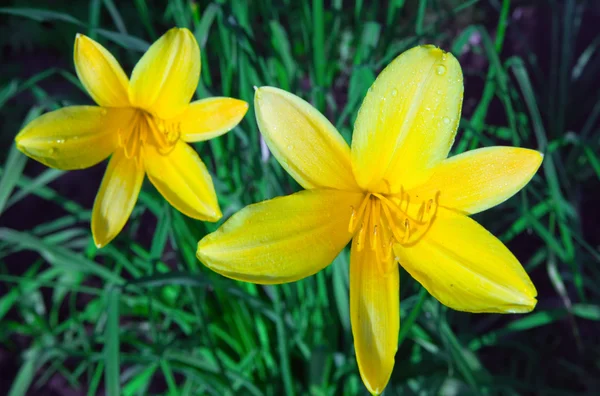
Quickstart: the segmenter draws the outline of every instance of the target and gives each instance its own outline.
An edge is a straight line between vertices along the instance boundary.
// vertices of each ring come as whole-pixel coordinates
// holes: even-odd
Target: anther
[[[348,229],[350,233],[354,233],[359,220],[363,217],[364,212],[369,201],[371,195],[369,192],[363,199],[359,208],[354,217],[351,215],[350,223]],[[352,206],[353,212],[353,216],[354,214],[354,208]]]
[[[348,227],[348,232],[351,233],[353,232],[354,228],[354,222],[356,221],[357,213],[353,206],[350,206],[351,210],[351,215]]]
[[[410,222],[408,218],[405,218],[404,223],[404,233],[405,231],[403,243],[405,243],[409,240],[410,236]]]
[[[419,222],[422,222],[423,220],[425,209],[425,204],[426,203],[422,202],[417,215],[417,218]]]

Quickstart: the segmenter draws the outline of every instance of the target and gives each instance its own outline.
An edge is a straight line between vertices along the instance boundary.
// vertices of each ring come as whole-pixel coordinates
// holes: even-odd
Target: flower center
[[[141,148],[146,144],[150,144],[156,147],[161,154],[165,155],[172,151],[180,136],[180,124],[163,120],[145,111],[137,109],[132,119],[132,125],[119,131],[119,146],[124,148],[125,154],[127,158],[134,158],[141,162]]]
[[[419,202],[411,202],[410,195],[402,189],[399,195],[386,195],[368,192],[358,208],[353,207],[348,229],[357,239],[357,251],[362,251],[367,246],[376,253],[379,262],[384,262],[390,259],[392,252],[392,246],[397,243],[407,246],[412,245],[419,241],[428,230],[435,218],[437,212],[439,192],[432,198]]]

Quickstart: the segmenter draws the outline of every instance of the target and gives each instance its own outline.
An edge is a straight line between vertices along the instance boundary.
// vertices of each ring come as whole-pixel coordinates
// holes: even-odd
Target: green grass
[[[109,247],[96,250],[89,231],[91,202],[82,191],[100,187],[91,175],[99,169],[66,173],[41,167],[19,153],[11,141],[23,125],[43,112],[71,104],[90,103],[74,73],[72,48],[76,31],[88,34],[110,49],[129,72],[149,44],[174,25],[189,27],[202,47],[202,74],[196,97],[219,95],[244,99],[252,105],[244,121],[225,136],[195,146],[212,172],[224,219],[248,204],[294,191],[300,188],[272,157],[265,158],[253,113],[253,86],[275,85],[312,101],[349,141],[358,106],[380,70],[402,51],[419,43],[432,42],[459,55],[468,49],[463,66],[466,84],[465,109],[453,153],[498,144],[535,148],[545,153],[544,165],[524,191],[498,207],[477,216],[477,220],[502,239],[525,265],[540,293],[538,308],[530,315],[474,315],[448,310],[425,292],[405,271],[401,272],[401,328],[396,366],[385,394],[569,394],[591,392],[600,386],[600,255],[597,234],[600,169],[600,92],[596,76],[600,67],[600,38],[585,39],[594,28],[585,16],[593,1],[552,1],[543,7],[532,1],[391,0],[387,2],[297,1],[169,2],[94,0],[72,3],[15,0],[0,10],[0,41],[7,55],[0,66],[0,111],[2,115],[0,191],[0,365],[9,395],[48,391],[52,377],[83,394],[137,395],[154,394],[346,395],[365,394],[354,357],[348,302],[348,254],[346,250],[324,271],[297,283],[266,287],[229,281],[203,267],[195,257],[196,241],[219,225],[190,220],[175,210],[146,182],[128,225]],[[543,43],[528,40],[514,14],[518,9],[533,9],[549,20]],[[510,48],[523,40],[526,49],[517,53]],[[81,184],[66,189],[63,180]],[[43,66],[25,67],[23,59]]]

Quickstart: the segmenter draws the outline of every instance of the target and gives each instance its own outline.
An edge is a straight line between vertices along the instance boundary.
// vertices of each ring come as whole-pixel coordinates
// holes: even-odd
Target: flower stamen
[[[355,233],[358,224],[360,224],[357,234],[357,250],[362,252],[366,243],[375,254],[380,270],[385,273],[389,269],[383,267],[383,262],[387,262],[391,259],[392,248],[395,243],[406,245],[412,245],[418,242],[429,229],[435,218],[437,212],[439,191],[434,198],[422,201],[416,210],[417,203],[410,205],[410,195],[402,189],[399,196],[387,196],[377,193],[366,193],[358,209],[352,208],[348,229],[349,233]]]
[[[165,155],[171,152],[174,148],[181,135],[180,123],[168,122],[160,119],[142,110],[137,110],[132,120],[132,125],[128,128],[119,131],[119,146],[124,147],[126,158],[135,158],[139,163],[141,160],[141,148],[146,144],[151,144],[156,147],[161,154]]]

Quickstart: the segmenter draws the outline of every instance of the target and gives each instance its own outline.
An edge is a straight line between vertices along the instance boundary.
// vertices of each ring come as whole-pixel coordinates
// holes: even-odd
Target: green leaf
[[[77,254],[70,250],[59,246],[55,246],[31,235],[6,228],[0,228],[0,240],[13,244],[20,249],[26,249],[36,251],[51,264],[66,271],[78,271],[96,275],[106,280],[122,285],[123,281],[119,276],[102,266]]]
[[[28,158],[18,150],[14,144],[11,147],[7,160],[4,166],[5,172],[3,172],[0,182],[0,215],[1,215],[5,207],[9,197],[22,173]]]
[[[106,326],[104,334],[105,342],[104,350],[105,372],[105,379],[107,394],[113,396],[119,396],[120,392],[120,339],[119,334],[120,330],[119,323],[119,298],[120,294],[118,289],[109,287],[110,290],[106,293],[106,302],[107,306],[106,311],[107,317]]]
[[[70,15],[65,13],[52,11],[48,10],[31,8],[14,8],[2,7],[0,10],[0,14],[5,14],[19,16],[31,19],[39,22],[43,22],[56,21],[65,22],[73,24],[80,26],[85,26],[85,24]]]
[[[8,396],[22,396],[26,395],[37,369],[39,362],[40,351],[37,349],[30,349],[25,355],[25,361],[21,366],[14,381],[9,389]]]
[[[591,304],[574,304],[572,307],[572,311],[574,315],[585,319],[596,321],[600,321],[600,306]]]

